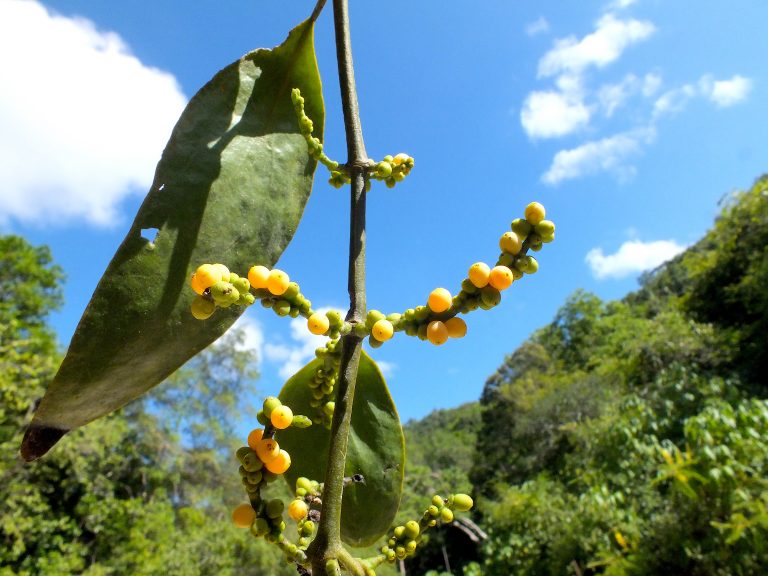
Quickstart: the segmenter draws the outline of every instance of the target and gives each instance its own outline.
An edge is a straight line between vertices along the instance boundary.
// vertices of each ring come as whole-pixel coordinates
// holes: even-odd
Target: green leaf
[[[345,476],[362,475],[365,482],[347,484],[343,494],[341,535],[346,543],[358,547],[371,545],[388,530],[398,510],[403,484],[405,450],[403,433],[395,406],[380,370],[376,364],[366,353],[361,352],[352,416]],[[306,430],[290,428],[278,433],[277,442],[291,454],[292,465],[284,476],[292,488],[299,476],[324,481],[330,436],[330,432],[322,426],[314,425]],[[279,395],[280,400],[296,413],[314,414],[315,410],[309,403],[312,397],[309,385],[317,368],[322,367],[322,361],[315,359],[287,381]]]
[[[42,401],[22,443],[22,456],[29,461],[42,455],[66,433],[120,407],[152,388],[224,333],[243,311],[240,307],[218,310],[208,321],[196,321],[188,310],[195,294],[189,287],[190,274],[202,263],[223,262],[242,276],[252,264],[273,266],[295,233],[311,188],[316,163],[309,156],[291,102],[291,88],[299,87],[306,99],[307,112],[312,118],[321,138],[324,115],[320,79],[314,51],[313,22],[308,20],[292,30],[284,43],[272,50],[255,50],[217,73],[190,101],[174,129],[157,167],[154,182],[128,233],[105,272],[77,328],[64,362]],[[142,230],[158,230],[153,242],[142,237]]]

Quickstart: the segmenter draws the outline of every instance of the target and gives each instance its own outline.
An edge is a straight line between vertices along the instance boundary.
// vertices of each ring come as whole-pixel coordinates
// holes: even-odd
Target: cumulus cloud
[[[391,379],[397,367],[395,363],[390,362],[381,360],[376,360],[376,363],[381,371],[383,376],[387,379]]]
[[[617,252],[613,254],[605,255],[600,247],[590,250],[585,259],[595,277],[599,279],[605,279],[610,278],[619,279],[648,270],[655,268],[664,262],[671,259],[683,251],[685,247],[672,240],[666,240],[654,241],[645,243],[637,240],[633,240],[623,243]]]
[[[615,9],[616,10],[628,8],[630,6],[635,4],[638,0],[615,0],[609,5],[611,9]]]
[[[707,97],[719,107],[728,107],[736,104],[746,99],[750,92],[752,87],[752,81],[748,78],[739,75],[735,75],[727,80],[714,81],[709,77],[703,77],[700,83],[703,94]]]
[[[0,220],[16,219],[20,221],[42,223],[81,220],[98,225],[108,225],[116,218],[118,204],[130,193],[144,193],[151,183],[155,166],[170,132],[186,101],[175,78],[170,74],[143,64],[116,33],[98,30],[89,20],[56,15],[34,0],[1,0],[0,5],[0,50],[3,54],[3,85],[0,95],[0,172],[3,176],[3,186],[0,190]]]
[[[243,315],[236,322],[232,328],[239,330],[242,335],[242,339],[235,346],[241,350],[249,350],[255,352],[258,363],[263,361],[264,334],[261,325],[253,318]]]
[[[590,111],[577,94],[554,91],[535,91],[528,95],[521,111],[521,122],[528,136],[535,139],[542,138],[551,138],[567,135],[587,125],[590,118]]]
[[[532,37],[540,34],[548,32],[550,27],[548,21],[542,16],[536,20],[528,24],[527,25],[525,30],[527,35]]]
[[[626,48],[651,36],[656,30],[651,22],[632,19],[622,20],[611,13],[607,13],[598,20],[595,31],[579,40],[573,36],[557,40],[554,47],[542,57],[539,63],[538,73],[540,77],[548,77],[564,73],[579,74],[591,67],[602,68],[615,61],[620,57]]]
[[[609,172],[623,178],[631,176],[634,172],[634,168],[628,164],[627,160],[640,152],[643,145],[653,140],[655,134],[652,129],[641,129],[618,134],[602,139],[585,143],[572,149],[558,151],[549,168],[542,177],[543,182],[550,185],[554,185],[564,181],[602,172]]]

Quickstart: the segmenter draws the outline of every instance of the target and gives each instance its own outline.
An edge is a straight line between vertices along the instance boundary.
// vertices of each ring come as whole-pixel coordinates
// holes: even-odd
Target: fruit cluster
[[[338,375],[340,362],[340,339],[328,340],[326,345],[315,350],[316,357],[322,361],[322,366],[317,368],[313,377],[309,382],[309,386],[312,396],[309,403],[312,407],[317,409],[317,415],[314,420],[315,423],[324,425],[326,428],[330,428],[332,418],[335,407],[334,399],[334,390]]]
[[[411,520],[394,528],[386,544],[381,548],[382,560],[391,563],[413,555],[422,539],[423,534],[430,528],[436,526],[438,522],[449,523],[454,520],[454,511],[469,511],[473,505],[473,501],[471,497],[465,494],[455,494],[444,500],[439,494],[433,497],[430,505],[425,511],[419,521]]]
[[[214,312],[216,307],[227,308],[235,304],[249,306],[255,302],[255,298],[250,292],[250,281],[246,278],[242,278],[232,272],[223,264],[202,264],[193,274],[190,281],[192,288],[198,296],[192,301],[191,310],[194,317],[203,320],[209,318]]]
[[[340,188],[344,185],[350,183],[349,173],[338,162],[331,159],[323,152],[323,144],[319,139],[313,136],[314,123],[306,114],[304,107],[305,101],[298,88],[294,88],[291,93],[292,101],[299,125],[299,129],[307,143],[309,155],[317,161],[327,167],[330,172],[329,184],[336,188]],[[366,191],[370,190],[370,179],[384,181],[388,188],[392,188],[409,174],[414,165],[414,159],[403,152],[393,156],[387,155],[379,162],[368,160],[366,176]]]
[[[302,415],[294,415],[292,410],[275,397],[267,397],[258,416],[260,421],[265,424],[265,428],[254,429],[248,436],[247,442],[248,446],[241,447],[236,454],[240,464],[239,472],[249,498],[250,504],[242,504],[233,511],[233,521],[237,526],[250,529],[255,536],[264,537],[269,541],[278,544],[292,561],[300,557],[298,547],[284,541],[282,534],[285,529],[285,523],[282,519],[282,514],[285,507],[284,502],[278,498],[267,500],[262,499],[261,490],[265,485],[274,481],[290,467],[291,461],[289,453],[281,448],[274,438],[275,432],[293,426],[304,428],[311,424],[308,418]]]

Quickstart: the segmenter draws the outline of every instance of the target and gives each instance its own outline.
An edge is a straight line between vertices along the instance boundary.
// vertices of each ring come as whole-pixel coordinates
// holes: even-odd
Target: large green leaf
[[[398,509],[402,491],[405,452],[404,439],[398,415],[385,381],[376,363],[363,351],[360,360],[352,417],[345,476],[362,475],[365,482],[348,484],[344,490],[342,505],[342,539],[352,546],[367,546],[373,543],[388,530]],[[277,435],[278,443],[291,454],[292,465],[284,476],[291,486],[300,475],[322,481],[325,475],[330,433],[323,426],[313,426],[308,429],[289,428]],[[288,380],[278,397],[296,413],[312,414],[314,410],[309,403],[312,398],[309,383],[322,362],[316,358]]]
[[[189,310],[194,294],[187,284],[192,271],[203,262],[222,262],[242,275],[254,263],[273,266],[294,234],[310,192],[316,163],[309,156],[291,102],[291,88],[299,87],[321,138],[324,115],[320,80],[314,51],[313,22],[307,21],[292,30],[284,43],[271,50],[257,49],[223,69],[193,97],[177,123],[156,170],[154,182],[127,235],[104,274],[78,326],[60,370],[44,396],[22,444],[22,456],[29,461],[45,453],[63,434],[118,408],[155,386],[190,358],[222,335],[243,311],[238,307],[218,311],[207,321],[194,320]],[[142,230],[158,230],[153,242],[142,237]]]

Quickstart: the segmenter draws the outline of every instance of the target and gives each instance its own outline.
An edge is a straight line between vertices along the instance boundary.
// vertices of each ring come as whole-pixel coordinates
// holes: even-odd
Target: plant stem
[[[365,150],[360,122],[352,59],[347,0],[333,0],[333,7],[339,77],[348,153],[347,165],[350,171],[351,185],[350,229],[348,285],[350,307],[346,320],[353,323],[364,321],[366,313],[365,274],[365,221],[366,199],[365,187],[367,154]],[[346,570],[353,574],[363,574],[362,566],[341,548],[341,513],[344,473],[355,388],[363,339],[352,332],[343,338],[334,414],[331,429],[328,459],[324,484],[322,513],[316,537],[309,551],[314,575],[324,576],[327,560],[340,558]]]

